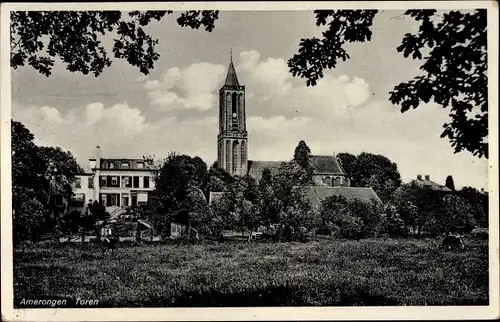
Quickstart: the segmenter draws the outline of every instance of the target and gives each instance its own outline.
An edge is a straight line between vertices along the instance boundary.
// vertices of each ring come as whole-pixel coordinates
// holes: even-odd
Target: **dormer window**
[[[114,162],[110,162],[109,165],[109,169],[114,169],[115,167],[115,166]]]
[[[144,168],[144,163],[142,162],[138,162],[137,164],[137,168],[140,169]]]
[[[122,162],[121,166],[123,167],[121,168],[128,169],[129,167],[129,163],[127,162]]]

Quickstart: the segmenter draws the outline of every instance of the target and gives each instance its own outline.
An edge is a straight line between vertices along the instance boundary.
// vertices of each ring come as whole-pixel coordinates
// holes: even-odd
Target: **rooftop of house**
[[[313,168],[315,173],[325,173],[339,175],[345,175],[345,171],[343,169],[335,156],[331,155],[311,155],[310,159],[311,165]]]
[[[323,155],[311,155],[310,159],[311,165],[314,171],[314,174],[320,174],[341,175],[346,176],[345,172],[335,156]],[[257,180],[258,182],[262,176],[262,172],[266,167],[270,170],[272,175],[276,174],[281,164],[287,161],[254,161],[248,160],[248,175]]]
[[[262,176],[262,171],[266,168],[270,170],[273,176],[277,174],[279,169],[279,168],[284,161],[253,161],[249,160],[248,163],[248,175],[253,178],[257,181],[261,181],[260,180]]]
[[[409,182],[408,184],[413,184],[419,187],[424,188],[428,188],[437,191],[450,192],[451,190],[445,186],[430,180],[430,176],[426,175],[423,179],[421,175],[420,175],[416,177],[418,178]]]
[[[340,187],[320,186],[309,186],[306,191],[306,195],[313,206],[319,206],[322,201],[331,196],[340,196],[345,198],[350,201],[357,199],[364,201],[368,201],[372,200],[382,205],[382,202],[374,190],[370,187],[348,187],[344,186]]]
[[[364,201],[371,201],[372,200],[382,205],[382,202],[378,196],[375,192],[371,187],[349,187],[343,186],[339,187],[321,186],[307,186],[305,192],[308,199],[313,207],[316,207],[320,205],[322,201],[331,196],[340,196],[345,198],[350,201],[356,200],[356,199]],[[209,204],[211,204],[215,201],[221,198],[226,192],[210,192],[209,199]]]

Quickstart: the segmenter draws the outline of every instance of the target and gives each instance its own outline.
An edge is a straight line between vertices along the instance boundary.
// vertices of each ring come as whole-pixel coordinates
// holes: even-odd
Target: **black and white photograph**
[[[1,147],[2,321],[46,321],[143,320],[334,319],[350,317],[381,318],[499,318],[498,243],[498,2],[483,1],[383,2],[297,2],[250,2],[2,4]]]

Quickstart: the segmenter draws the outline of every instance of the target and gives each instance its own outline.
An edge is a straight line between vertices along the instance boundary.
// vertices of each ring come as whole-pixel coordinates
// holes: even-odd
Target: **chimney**
[[[99,145],[97,145],[96,150],[96,166],[99,170],[101,167],[101,149]]]
[[[422,175],[420,174],[417,175],[417,180],[422,180]]]
[[[94,170],[95,169],[99,169],[100,167],[100,146],[97,146],[96,149],[96,157],[94,158],[89,158],[89,163],[90,169]]]
[[[425,179],[426,181],[430,181],[430,175],[425,175]]]

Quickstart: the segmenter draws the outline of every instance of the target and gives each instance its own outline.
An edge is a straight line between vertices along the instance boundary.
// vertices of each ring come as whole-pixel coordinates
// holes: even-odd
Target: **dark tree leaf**
[[[427,103],[432,101],[451,110],[450,117],[452,121],[445,124],[441,137],[447,137],[450,141],[455,153],[466,150],[479,157],[488,157],[487,47],[486,10],[482,9],[467,13],[452,11],[438,17],[435,10],[421,10],[406,10],[405,15],[414,18],[420,25],[417,33],[406,33],[397,49],[404,57],[422,60],[421,70],[423,75],[395,86],[390,93],[390,101],[401,106],[402,112],[417,108],[421,102]],[[317,38],[301,39],[297,53],[288,62],[289,71],[294,77],[299,76],[306,79],[306,86],[315,86],[318,80],[323,77],[323,70],[335,68],[340,58],[344,61],[350,57],[343,47],[346,42],[363,42],[371,39],[371,26],[377,10],[353,10],[323,11],[319,10],[315,12],[317,26],[328,26],[321,39]]]
[[[97,77],[102,73],[105,68],[111,66],[112,62],[99,38],[109,32],[115,31],[119,37],[114,41],[113,52],[115,58],[124,59],[133,66],[138,67],[141,72],[147,75],[154,66],[154,62],[161,56],[154,50],[158,40],[147,34],[143,28],[153,20],[159,21],[166,15],[173,11],[134,11],[129,13],[128,17],[122,17],[122,12],[116,11],[16,11],[11,13],[10,39],[11,51],[11,67],[16,69],[27,64],[42,74],[50,77],[56,56],[62,61],[70,72],[80,72],[85,75],[90,73]],[[201,26],[205,26],[205,30],[212,31],[215,27],[214,23],[218,16],[218,11],[184,12],[179,19],[179,25],[197,29]]]

